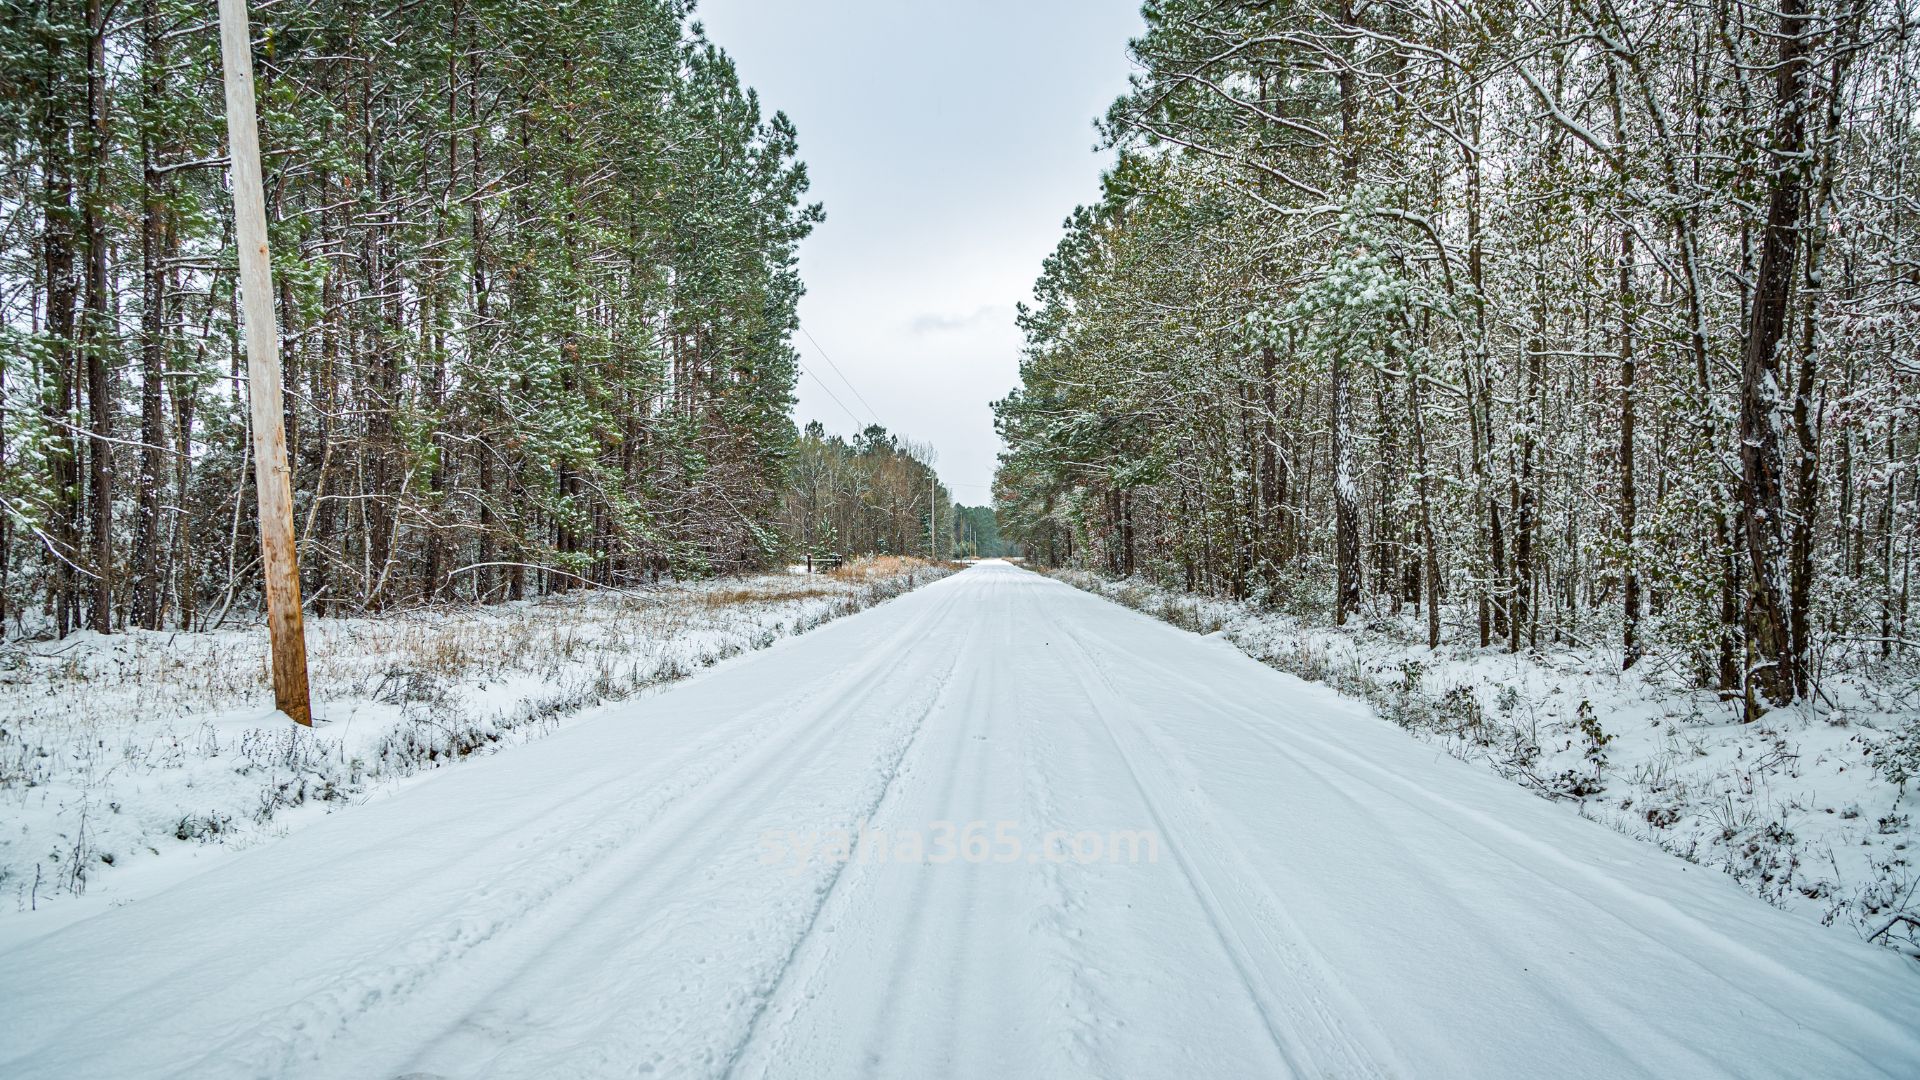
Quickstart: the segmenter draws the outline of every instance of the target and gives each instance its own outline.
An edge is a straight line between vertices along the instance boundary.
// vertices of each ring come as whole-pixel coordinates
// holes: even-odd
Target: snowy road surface
[[[985,564],[866,613],[732,663],[670,692],[606,709],[542,741],[438,774],[172,886],[0,954],[0,1077],[228,1076],[1616,1077],[1920,1075],[1920,976],[1894,955],[1776,913],[1724,881],[1434,752],[1324,690],[1268,670],[1234,651],[1005,564]]]

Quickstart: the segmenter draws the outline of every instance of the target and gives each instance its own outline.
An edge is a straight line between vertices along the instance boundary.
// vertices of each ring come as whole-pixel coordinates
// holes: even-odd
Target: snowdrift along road
[[[1897,956],[1783,916],[1723,881],[1443,756],[1327,691],[1266,669],[1236,652],[1006,564],[985,564],[866,613],[746,658],[648,700],[608,707],[551,738],[450,770],[0,956],[0,1076],[187,1076],[1351,1076],[1920,1076],[1920,980]]]

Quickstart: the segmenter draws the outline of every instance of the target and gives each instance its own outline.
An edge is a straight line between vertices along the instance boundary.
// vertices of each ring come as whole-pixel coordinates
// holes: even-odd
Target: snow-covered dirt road
[[[550,738],[436,776],[0,955],[0,1076],[762,1076],[1839,1077],[1920,1075],[1920,977],[1897,956],[1783,916],[1724,881],[1443,756],[1328,692],[1266,669],[1232,650],[1005,564],[985,564],[876,609],[731,663],[653,699],[612,706]]]

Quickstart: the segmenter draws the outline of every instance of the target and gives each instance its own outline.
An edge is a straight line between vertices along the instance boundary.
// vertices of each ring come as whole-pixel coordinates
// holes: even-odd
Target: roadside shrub
[[[204,843],[213,841],[232,830],[234,824],[232,816],[216,810],[182,816],[175,828],[173,836],[182,841],[198,841]]]
[[[1920,774],[1920,714],[1910,715],[1892,735],[1871,745],[1867,754],[1869,763],[1889,781],[1904,790],[1907,782]]]

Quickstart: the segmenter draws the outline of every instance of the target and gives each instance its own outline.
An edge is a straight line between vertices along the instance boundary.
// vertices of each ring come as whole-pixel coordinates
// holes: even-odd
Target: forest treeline
[[[318,0],[254,7],[255,61],[304,596],[321,613],[444,599],[498,600],[593,583],[764,565],[776,555],[792,426],[797,244],[819,220],[785,115],[767,116],[726,55],[699,32],[682,0],[425,0],[404,5]],[[197,0],[10,0],[0,14],[0,108],[6,168],[0,182],[0,356],[0,621],[29,629],[201,626],[257,596],[258,573],[215,7]]]
[[[1131,88],[1104,117],[1103,135],[1122,152],[1098,203],[1075,211],[1020,320],[1028,341],[1020,388],[995,408],[1007,449],[995,484],[1001,529],[1035,555],[1347,620],[1414,617],[1433,643],[1602,646],[1763,707],[1815,694],[1823,672],[1915,655],[1908,615],[1920,477],[1920,177],[1913,173],[1920,27],[1905,0],[1525,0],[1521,3],[1151,0]]]
[[[802,432],[789,463],[789,488],[780,527],[800,554],[816,559],[874,554],[918,555],[936,559],[1001,556],[1010,553],[1000,537],[993,508],[958,505],[936,475],[933,449],[871,424],[850,438],[828,433],[820,422],[810,422]]]
[[[997,518],[992,506],[973,506],[955,505],[954,552],[958,557],[995,558],[1017,554],[1013,547],[1006,543],[999,533]]]
[[[938,482],[931,449],[892,434],[878,424],[869,425],[850,439],[828,433],[818,421],[809,423],[796,444],[789,467],[790,488],[781,524],[786,534],[795,540],[802,552],[817,558],[863,554],[891,554],[946,558],[952,556],[952,501],[946,488]]]

